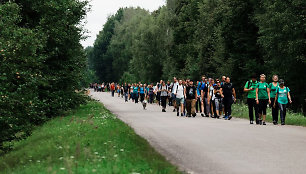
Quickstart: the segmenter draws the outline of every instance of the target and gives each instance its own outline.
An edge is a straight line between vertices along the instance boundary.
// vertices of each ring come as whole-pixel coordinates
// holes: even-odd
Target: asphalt
[[[250,125],[248,120],[234,118],[230,121],[221,119],[203,118],[199,114],[194,118],[178,117],[172,111],[174,107],[167,107],[167,112],[162,113],[160,107],[156,104],[148,104],[147,110],[143,110],[142,105],[129,102],[125,103],[123,99],[116,96],[112,98],[110,93],[99,93],[91,91],[92,98],[96,99],[103,103],[106,107],[120,119],[133,128],[138,134],[146,139],[156,150],[167,158],[171,162],[179,167],[179,169],[188,173],[207,174],[306,174],[306,128],[295,126],[275,126],[269,123],[265,126],[261,125]]]

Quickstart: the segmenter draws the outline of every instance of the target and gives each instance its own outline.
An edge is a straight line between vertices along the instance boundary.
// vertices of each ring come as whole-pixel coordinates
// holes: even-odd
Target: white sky
[[[160,6],[165,5],[166,1],[167,0],[91,0],[90,4],[92,7],[91,6],[91,10],[87,15],[87,17],[85,27],[88,31],[89,33],[86,35],[90,36],[85,40],[80,42],[84,47],[91,46],[92,46],[96,38],[96,36],[103,27],[103,26],[106,22],[109,15],[115,14],[117,10],[121,7],[140,7],[148,10],[152,12],[153,11],[159,8]]]

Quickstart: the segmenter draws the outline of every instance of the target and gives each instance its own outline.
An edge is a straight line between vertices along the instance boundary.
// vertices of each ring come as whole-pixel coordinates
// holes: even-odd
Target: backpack
[[[251,80],[247,82],[248,84],[248,88],[246,89],[250,89],[250,88],[253,84],[252,80]]]
[[[176,93],[177,95],[178,86],[180,85],[177,85],[176,89]],[[184,85],[182,85],[183,87],[183,91],[184,89]]]

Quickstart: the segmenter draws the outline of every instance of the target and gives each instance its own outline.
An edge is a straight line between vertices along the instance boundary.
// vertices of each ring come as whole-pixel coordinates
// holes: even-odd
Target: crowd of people
[[[166,112],[166,106],[173,107],[173,111],[178,116],[195,117],[199,112],[202,117],[210,117],[218,119],[223,118],[226,120],[231,120],[232,116],[231,112],[232,104],[236,102],[236,94],[234,86],[231,82],[229,77],[224,76],[220,79],[207,78],[203,75],[200,81],[186,80],[178,79],[174,77],[172,82],[161,80],[154,85],[153,83],[149,84],[135,83],[130,84],[126,83],[122,84],[113,83],[91,84],[90,87],[94,89],[94,91],[99,92],[110,91],[112,96],[114,97],[115,93],[120,97],[124,98],[126,102],[131,101],[135,103],[142,103],[145,109],[146,103],[156,103],[162,107],[162,112]],[[272,81],[269,85],[266,81],[266,76],[261,74],[258,82],[256,75],[252,75],[251,79],[247,81],[244,87],[244,90],[247,94],[247,101],[249,113],[250,124],[254,124],[254,114],[255,116],[255,124],[266,125],[266,114],[268,103],[272,109],[273,124],[278,125],[278,114],[280,110],[281,125],[285,125],[285,120],[287,104],[292,102],[290,94],[290,89],[284,85],[284,79],[279,80],[277,75],[273,75]]]

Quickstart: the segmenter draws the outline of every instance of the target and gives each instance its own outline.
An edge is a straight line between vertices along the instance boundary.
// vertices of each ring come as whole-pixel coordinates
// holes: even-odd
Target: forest
[[[244,99],[243,86],[253,73],[259,75],[263,73],[267,75],[267,81],[270,82],[273,74],[277,74],[281,78],[285,80],[286,86],[290,87],[292,97],[294,102],[290,109],[305,113],[306,107],[306,94],[304,90],[306,72],[305,68],[306,62],[305,54],[306,50],[306,1],[301,0],[173,0],[167,0],[167,4],[152,12],[139,8],[120,8],[116,14],[111,15],[97,36],[94,45],[85,49],[88,59],[88,71],[92,78],[92,82],[136,82],[140,81],[144,83],[154,82],[155,83],[161,79],[170,80],[175,76],[179,78],[199,80],[202,74],[208,77],[219,78],[223,75],[230,76],[240,99]]]

